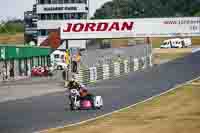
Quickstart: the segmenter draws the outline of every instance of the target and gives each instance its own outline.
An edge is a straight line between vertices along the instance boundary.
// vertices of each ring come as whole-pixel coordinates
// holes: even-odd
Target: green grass
[[[24,25],[21,23],[8,23],[2,26],[1,24],[0,29],[0,33],[6,34],[9,33],[13,34],[17,33],[21,33],[24,32]]]
[[[183,57],[189,54],[187,53],[168,53],[170,54],[162,53],[164,54],[159,54],[154,56],[155,58],[159,58],[161,60],[166,60],[167,59],[172,60]]]
[[[19,33],[13,34],[15,33],[11,34],[4,33],[0,34],[0,44],[16,44],[14,45],[24,44],[24,34],[23,33]]]

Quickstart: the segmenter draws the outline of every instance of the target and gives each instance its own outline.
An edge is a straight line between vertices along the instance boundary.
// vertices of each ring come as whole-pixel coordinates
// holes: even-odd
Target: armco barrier
[[[134,62],[129,62],[130,71],[133,72],[134,70]]]
[[[86,85],[91,83],[95,83],[98,81],[110,79],[114,79],[113,78],[128,74],[130,72],[141,70],[152,66],[151,60],[151,56],[147,57],[137,58],[135,58],[132,60],[125,60],[118,62],[116,62],[108,64],[104,64],[99,66],[93,67],[91,67],[87,69],[80,69],[79,74],[76,74],[75,76],[76,80],[80,82],[81,83]]]
[[[130,67],[128,61],[129,60],[124,60],[124,73],[129,73],[130,71]]]
[[[109,66],[110,80],[113,76],[114,78],[114,64],[110,65]]]
[[[103,71],[103,66],[98,66],[97,69],[97,80],[103,80],[103,73],[102,75]]]
[[[104,64],[103,67],[103,80],[109,79],[110,74],[109,71],[109,65],[108,64]]]
[[[134,60],[134,70],[132,71],[136,71],[139,70],[139,61],[136,57]]]
[[[115,62],[114,65],[114,77],[116,77],[120,76],[120,63],[119,62]]]
[[[120,75],[123,75],[125,73],[124,70],[124,63],[120,63]]]
[[[96,67],[92,67],[90,68],[89,69],[89,73],[90,81],[91,83],[95,83],[97,80],[97,68]]]

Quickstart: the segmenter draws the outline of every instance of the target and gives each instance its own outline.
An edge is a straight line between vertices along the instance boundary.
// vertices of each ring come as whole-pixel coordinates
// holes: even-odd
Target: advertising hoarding
[[[181,18],[155,18],[133,19],[118,19],[96,20],[71,20],[63,22],[62,21],[61,31],[60,29],[62,39],[84,39],[105,38],[119,38],[140,37],[163,37],[184,36],[199,36],[200,34],[200,17],[185,17]]]

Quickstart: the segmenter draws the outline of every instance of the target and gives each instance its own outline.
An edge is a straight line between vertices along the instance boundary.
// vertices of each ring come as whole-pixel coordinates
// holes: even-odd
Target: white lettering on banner
[[[124,23],[114,22],[110,23],[106,22],[101,22],[103,23],[77,23],[71,24],[73,23],[67,23],[63,30],[63,32],[95,32],[93,31],[100,32],[105,31],[109,32],[116,31],[131,31],[133,30],[133,26],[134,22],[122,22]]]
[[[78,12],[84,13],[88,12],[87,4],[83,3],[79,3],[75,4],[41,4],[37,5],[37,13],[39,14],[54,13],[80,13]]]
[[[183,25],[194,24],[200,24],[200,20],[191,20],[187,19],[189,20],[168,20],[164,21],[164,24],[172,24],[170,25],[175,24]]]
[[[77,7],[46,7],[45,6],[44,11],[56,11],[69,10],[77,10]]]
[[[189,25],[189,29],[193,32],[198,31],[200,31],[200,26],[199,28],[200,22],[200,20],[194,20],[188,19],[186,20],[168,20],[164,21],[164,24],[167,25]]]

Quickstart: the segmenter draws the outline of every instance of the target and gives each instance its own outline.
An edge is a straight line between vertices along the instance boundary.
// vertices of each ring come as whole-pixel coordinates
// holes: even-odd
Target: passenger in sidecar
[[[71,110],[84,109],[97,109],[95,108],[100,109],[102,106],[103,108],[103,101],[101,96],[94,96],[94,95],[89,93],[87,87],[83,85],[79,84],[79,86],[76,86],[76,89],[75,86],[73,87],[71,87],[69,96],[70,102],[70,106]],[[76,83],[75,83],[76,85],[78,84]]]

